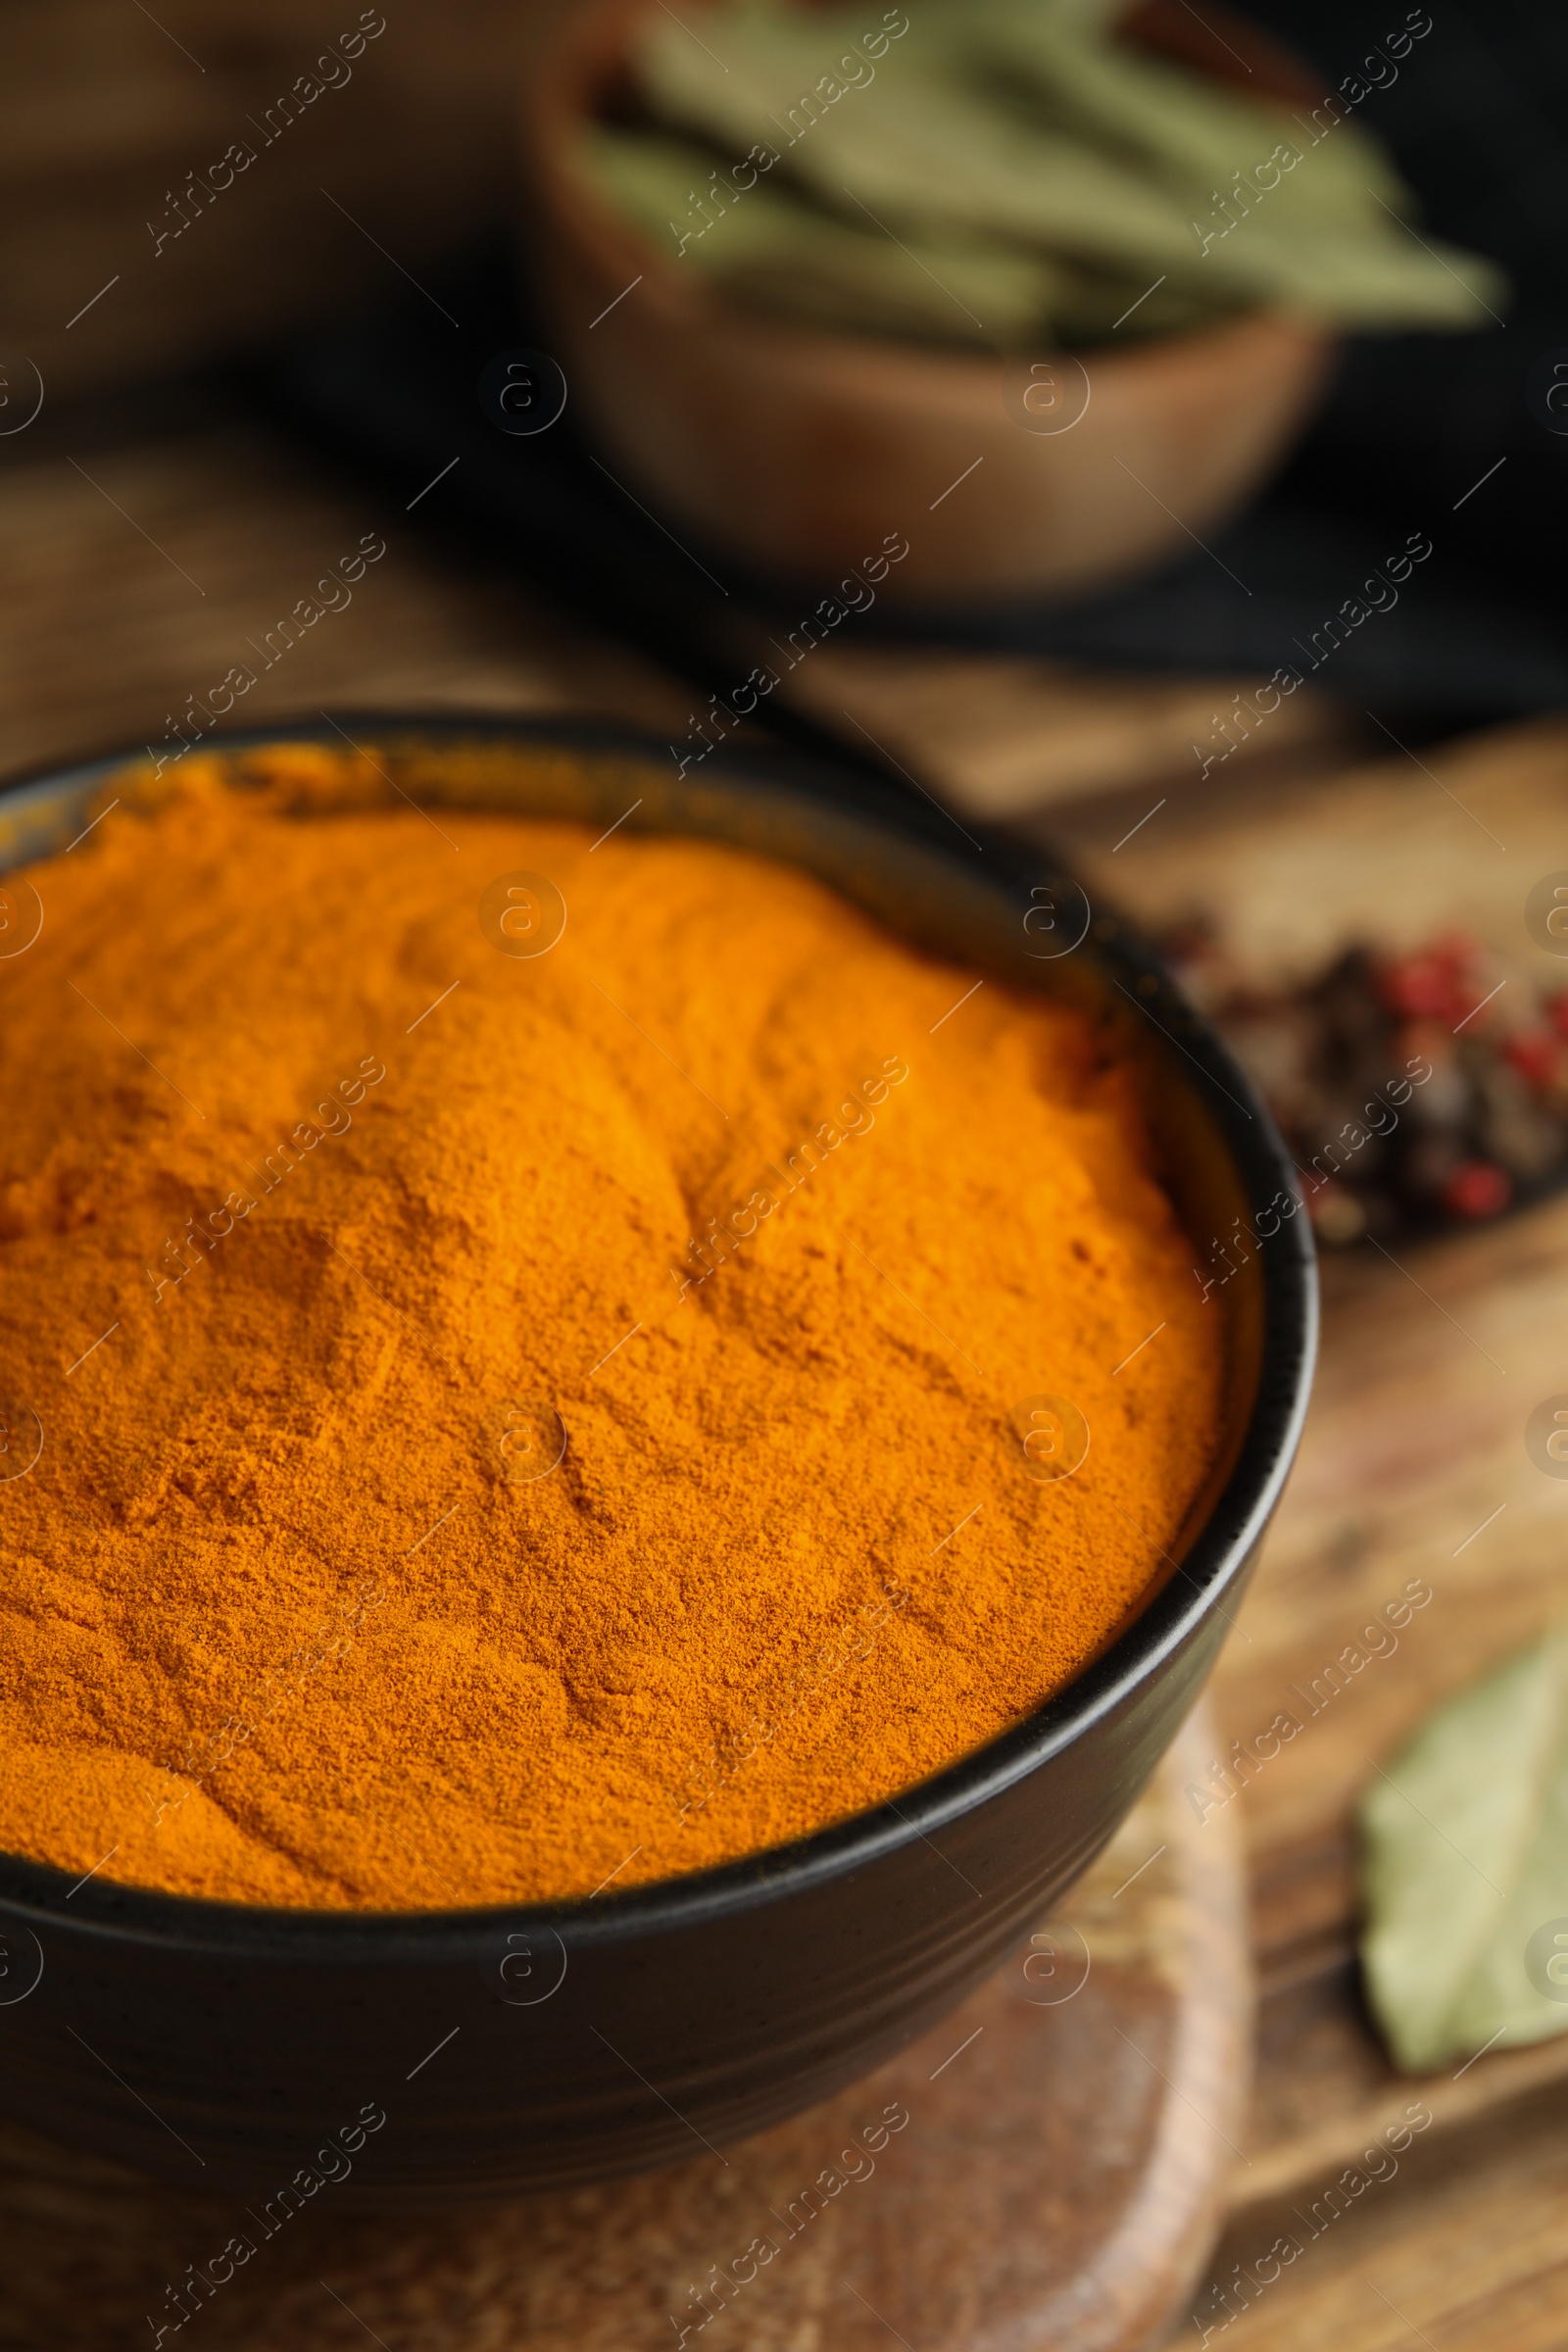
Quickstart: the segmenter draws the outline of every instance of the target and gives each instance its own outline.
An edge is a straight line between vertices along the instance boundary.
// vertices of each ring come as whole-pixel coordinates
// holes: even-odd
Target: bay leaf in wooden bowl
[[[546,48],[524,102],[530,177],[527,251],[552,343],[588,430],[613,467],[675,527],[767,574],[822,585],[903,540],[907,553],[883,572],[877,593],[904,603],[1084,592],[1149,568],[1234,514],[1281,457],[1318,400],[1336,350],[1333,330],[1304,310],[1242,309],[1218,324],[1069,352],[1040,347],[1002,351],[808,325],[740,306],[671,244],[661,250],[611,197],[586,161],[592,126],[624,102],[632,61],[659,0],[604,0],[569,14]],[[1299,69],[1254,28],[1212,10],[1199,28],[1177,0],[1145,0],[1123,26],[1145,48],[1282,101],[1310,106],[1318,93]],[[691,38],[720,40],[716,10],[693,0]]]

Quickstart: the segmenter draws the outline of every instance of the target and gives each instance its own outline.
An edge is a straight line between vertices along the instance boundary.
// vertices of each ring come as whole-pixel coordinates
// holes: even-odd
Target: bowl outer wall
[[[1199,1693],[1287,1473],[1304,1411],[1315,1339],[1315,1283],[1305,1216],[1295,1216],[1249,1258],[1218,1302],[1236,1330],[1255,1327],[1252,1395],[1227,1470],[1167,1580],[1094,1664],[1022,1724],[888,1804],[770,1854],[585,1903],[408,1916],[275,1912],[154,1893],[0,1855],[0,2106],[48,2135],[192,2186],[270,2197],[364,2108],[386,2113],[334,2201],[419,2204],[588,2180],[678,2160],[780,2120],[866,2072],[958,2002],[1027,1934],[1120,1824]],[[1222,1231],[1240,1203],[1253,1217],[1293,1183],[1285,1147],[1225,1050],[1114,917],[1099,917],[1076,954],[1041,962],[1017,946],[1040,890],[1070,898],[1042,852],[992,834],[976,856],[943,813],[896,790],[765,754],[715,756],[698,778],[672,778],[666,745],[597,725],[340,715],[385,756],[509,747],[543,766],[510,806],[611,822],[634,780],[646,804],[627,829],[713,834],[807,865],[918,939],[1011,979],[1093,1002],[1114,983],[1155,1025],[1139,1029],[1176,1102],[1212,1137],[1204,1196]],[[0,796],[0,861],[32,858],[65,841],[113,760]],[[214,738],[217,747],[331,735],[317,722]]]

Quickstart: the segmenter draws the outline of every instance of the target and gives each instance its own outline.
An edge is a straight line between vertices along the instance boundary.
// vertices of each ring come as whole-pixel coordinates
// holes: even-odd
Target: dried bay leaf
[[[617,130],[591,138],[590,161],[622,209],[666,255],[720,281],[732,298],[817,324],[922,340],[989,343],[1024,341],[1044,330],[1079,292],[1074,274],[1046,257],[947,237],[897,243],[869,224],[857,226],[822,211],[775,174],[723,198],[711,194],[710,152],[665,134]],[[703,196],[707,214],[690,199]]]
[[[756,28],[744,47],[729,37],[723,73],[661,22],[641,52],[642,76],[660,113],[744,154],[753,140],[767,139],[780,149],[784,169],[828,206],[854,214],[858,200],[904,232],[944,223],[1023,243],[1041,242],[1111,264],[1150,259],[1169,269],[1193,268],[1199,258],[1187,215],[1171,193],[1081,136],[1041,136],[1020,119],[1010,119],[954,71],[947,53],[936,51],[926,73],[910,36],[883,62],[874,83],[843,87],[842,97],[807,103],[821,81],[836,80],[812,13],[784,12],[739,21]]]
[[[1311,116],[1250,96],[1113,36],[1114,0],[924,0],[916,12],[887,11],[881,31],[852,7],[804,8],[787,0],[741,0],[710,15],[711,47],[661,11],[639,36],[636,74],[648,118],[634,129],[601,126],[600,169],[625,210],[646,223],[662,168],[647,141],[662,135],[700,149],[722,195],[746,157],[768,156],[768,194],[706,252],[681,248],[735,300],[818,324],[1002,348],[1103,342],[1134,313],[1133,335],[1181,331],[1268,306],[1358,330],[1480,326],[1506,301],[1506,284],[1493,265],[1413,233],[1414,201],[1369,131],[1326,105]]]
[[[1568,1982],[1556,1988],[1538,1956],[1527,1966],[1533,1936],[1568,1915],[1568,1632],[1557,1632],[1445,1706],[1375,1782],[1362,1803],[1364,1927],[1361,1955],[1369,2001],[1397,2065],[1414,2074],[1473,2055],[1496,2036],[1515,2046],[1568,2032]]]

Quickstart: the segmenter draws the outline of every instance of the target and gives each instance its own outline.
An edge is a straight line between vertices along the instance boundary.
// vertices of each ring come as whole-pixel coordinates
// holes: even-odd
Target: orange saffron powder
[[[1223,1342],[1150,1152],[1133,1076],[1081,1015],[916,951],[798,869],[703,842],[408,806],[349,757],[280,746],[231,763],[191,756],[171,787],[130,790],[78,849],[27,870],[46,916],[35,943],[0,963],[4,1456],[0,1454],[0,1846],[79,1873],[261,1904],[398,1910],[581,1895],[751,1855],[891,1796],[1015,1721],[1088,1661],[1146,1590],[1215,1455]],[[1073,1431],[1015,1409],[1048,1395],[1082,1414],[1090,1451],[1070,1478],[1030,1475]]]

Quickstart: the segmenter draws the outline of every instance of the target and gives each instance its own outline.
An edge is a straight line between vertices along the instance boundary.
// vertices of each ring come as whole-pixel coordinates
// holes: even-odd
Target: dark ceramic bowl
[[[556,1905],[399,1915],[275,1911],[160,1894],[0,1856],[0,2105],[47,2136],[185,2183],[265,2200],[346,2160],[317,2153],[346,2136],[354,2168],[333,2202],[418,2203],[575,2182],[668,2163],[759,2131],[865,2073],[954,2006],[1018,1944],[1110,1836],[1139,1794],[1208,1673],[1290,1465],[1307,1398],[1315,1327],[1315,1279],[1304,1214],[1280,1218],[1293,1170],[1265,1109],[1213,1033],[1169,985],[1150,953],[1024,844],[993,834],[979,844],[927,801],[765,753],[715,755],[679,779],[667,745],[593,726],[357,718],[349,729],[415,796],[611,823],[638,801],[625,829],[706,835],[806,867],[915,942],[1087,1008],[1137,1064],[1165,1177],[1207,1279],[1222,1235],[1237,1272],[1209,1296],[1227,1333],[1229,1367],[1221,1458],[1161,1581],[1087,1671],[1021,1724],[888,1803],[787,1846],[702,1874]],[[0,794],[0,865],[35,858],[71,840],[112,760]],[[306,726],[225,739],[236,747],[288,735],[340,739]]]

